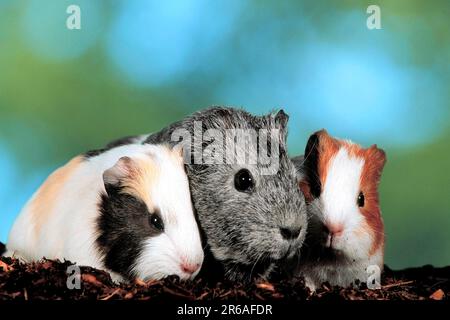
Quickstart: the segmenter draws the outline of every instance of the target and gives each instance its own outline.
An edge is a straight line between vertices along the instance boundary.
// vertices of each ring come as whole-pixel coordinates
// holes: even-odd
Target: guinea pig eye
[[[357,201],[358,206],[360,207],[364,207],[365,203],[365,197],[362,191],[359,194]]]
[[[240,169],[236,174],[234,179],[235,189],[241,192],[246,192],[251,191],[251,190],[254,186],[254,181],[252,176],[250,172],[246,169]]]
[[[162,220],[158,214],[152,214],[149,218],[150,225],[157,229],[157,230],[164,231],[164,225]]]

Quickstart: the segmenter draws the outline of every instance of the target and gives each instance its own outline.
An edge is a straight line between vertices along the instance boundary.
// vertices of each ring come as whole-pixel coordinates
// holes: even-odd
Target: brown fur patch
[[[319,140],[319,144],[318,148],[319,154],[318,169],[318,173],[322,186],[324,186],[327,178],[329,165],[330,161],[335,157],[339,150],[341,145],[340,141],[330,136],[327,131],[323,130],[318,132]]]
[[[119,173],[119,182],[123,192],[131,195],[143,201],[147,206],[149,212],[154,212],[158,209],[151,193],[152,189],[155,189],[157,184],[160,179],[164,179],[163,174],[160,167],[155,159],[158,156],[148,152],[144,157],[132,157],[134,158],[125,157],[121,158],[115,166],[120,166]],[[177,148],[171,149],[167,147],[162,147],[157,151],[163,153],[161,161],[170,161],[183,170],[184,170],[184,165],[181,151]],[[170,215],[166,217],[169,224],[176,224],[176,219]]]
[[[370,252],[371,256],[380,248],[384,248],[384,224],[381,215],[381,211],[379,203],[379,196],[378,189],[381,177],[382,171],[386,162],[386,156],[383,150],[379,149],[378,149],[376,145],[364,150],[364,156],[365,162],[361,177],[361,189],[365,196],[365,206],[361,210],[374,234],[374,242]]]
[[[381,176],[386,160],[385,152],[374,145],[366,150],[359,145],[342,139],[339,143],[346,148],[350,157],[364,159],[364,164],[360,179],[360,188],[364,195],[365,199],[365,205],[360,210],[366,220],[367,224],[364,228],[368,233],[373,235],[373,244],[368,255],[374,255],[379,249],[384,247],[384,226],[380,211],[378,188]]]
[[[32,221],[34,221],[34,230],[36,235],[38,235],[43,225],[49,218],[60,190],[67,180],[79,166],[83,161],[83,157],[77,156],[70,161],[65,165],[53,172],[41,186],[37,191],[30,203],[29,208],[32,217]]]
[[[128,175],[121,180],[122,191],[138,198],[145,202],[150,212],[156,211],[155,205],[150,193],[151,186],[155,184],[160,175],[160,171],[149,155],[147,159],[132,159],[127,165]]]

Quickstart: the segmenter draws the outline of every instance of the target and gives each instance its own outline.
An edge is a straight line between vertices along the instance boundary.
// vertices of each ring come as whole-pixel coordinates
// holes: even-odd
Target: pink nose
[[[338,223],[330,223],[326,225],[326,229],[327,228],[330,235],[334,236],[338,236],[342,234],[344,229],[344,227],[342,224]]]
[[[181,270],[186,273],[191,274],[195,273],[200,267],[200,264],[187,263],[183,262],[180,266]]]

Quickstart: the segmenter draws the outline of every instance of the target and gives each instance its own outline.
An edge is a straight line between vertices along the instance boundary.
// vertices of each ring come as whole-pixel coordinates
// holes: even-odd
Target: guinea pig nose
[[[200,264],[196,263],[182,263],[180,266],[181,270],[185,273],[192,274],[196,272],[200,267]]]
[[[287,240],[292,240],[297,238],[301,231],[301,227],[297,228],[292,228],[280,227],[280,232],[283,238]]]
[[[334,236],[338,236],[342,234],[344,229],[343,225],[338,223],[331,223],[326,225],[326,229],[328,230],[328,233]]]

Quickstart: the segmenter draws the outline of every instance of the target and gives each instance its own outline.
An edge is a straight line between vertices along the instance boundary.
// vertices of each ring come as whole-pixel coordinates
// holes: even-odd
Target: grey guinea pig
[[[220,267],[225,277],[230,280],[248,281],[254,276],[268,277],[283,260],[296,255],[303,244],[307,227],[307,215],[305,198],[298,186],[299,182],[295,168],[286,151],[286,140],[288,116],[282,111],[262,116],[255,116],[243,110],[227,107],[212,107],[195,113],[178,122],[172,124],[159,132],[145,136],[129,137],[111,143],[110,146],[125,143],[155,143],[168,142],[175,145],[180,143],[180,139],[176,137],[176,133],[183,130],[195,138],[184,146],[184,155],[192,155],[185,162],[194,206],[202,233],[207,245],[205,252],[206,258],[202,272],[218,274],[216,267]],[[271,174],[261,174],[264,165],[260,163],[227,163],[192,163],[192,158],[206,150],[211,142],[204,139],[200,146],[194,142],[196,135],[204,135],[211,129],[216,129],[226,140],[230,131],[243,129],[258,132],[266,130],[273,133],[266,149],[273,147],[274,141],[278,144],[276,160],[277,170]],[[243,151],[250,153],[262,150],[258,142],[258,146],[251,145]],[[201,122],[200,128],[193,128]],[[264,139],[259,136],[258,141]]]

